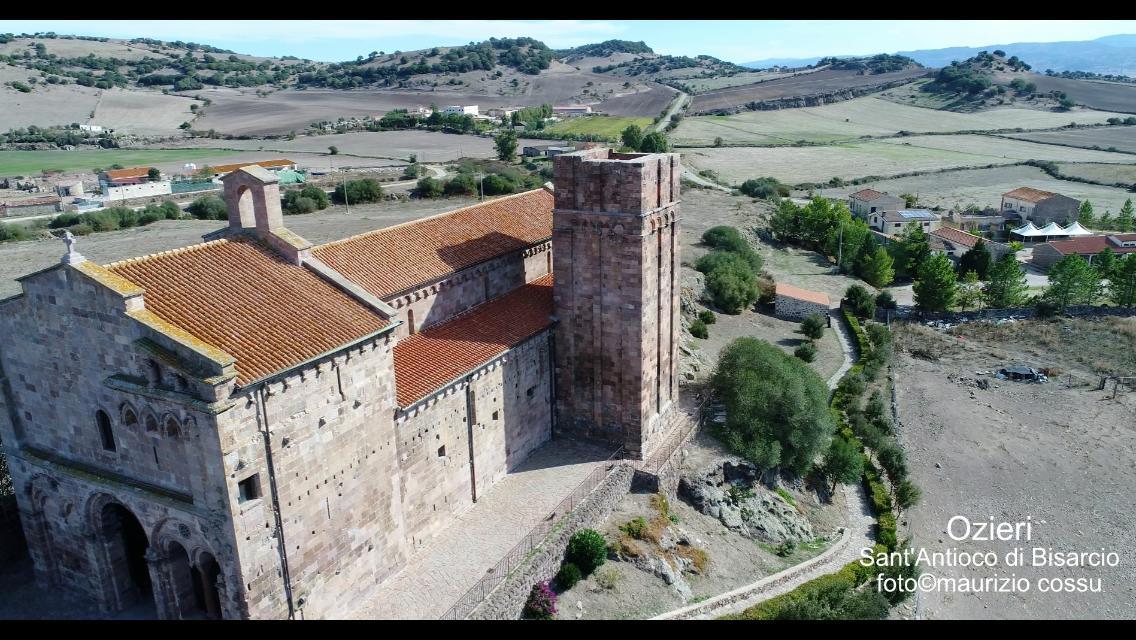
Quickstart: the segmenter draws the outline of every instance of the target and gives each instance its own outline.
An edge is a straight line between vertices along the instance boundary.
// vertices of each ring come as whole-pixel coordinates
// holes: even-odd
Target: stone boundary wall
[[[851,528],[843,527],[840,540],[816,557],[750,584],[720,595],[700,603],[671,611],[650,619],[653,620],[693,619],[705,617],[740,602],[771,591],[792,581],[808,571],[830,561],[845,550],[851,538]],[[780,594],[770,594],[770,598]]]
[[[675,425],[674,429],[680,434],[677,440],[672,443],[664,443],[663,447],[673,447],[666,459],[655,471],[641,466],[635,471],[632,487],[637,490],[645,490],[655,493],[661,492],[672,498],[676,495],[681,473],[682,450],[698,431],[701,425],[700,417],[693,418],[685,414],[681,414],[680,423]],[[682,433],[683,428],[686,432]]]
[[[1011,316],[1033,318],[1037,316],[1037,309],[1033,307],[998,309],[985,309],[966,312],[922,312],[910,307],[901,307],[890,311],[891,319],[917,322],[935,320],[952,322],[1007,318]],[[1136,316],[1136,307],[1120,307],[1078,305],[1067,307],[1063,313],[1059,313],[1058,318],[1067,315],[1077,317],[1095,317],[1108,316],[1131,317]],[[889,316],[889,310],[876,308],[876,321],[886,322]]]
[[[497,587],[468,618],[482,620],[519,619],[533,585],[541,581],[552,580],[561,565],[569,540],[574,533],[581,529],[599,526],[630,491],[634,468],[631,464],[618,464],[587,498],[585,502],[576,507],[524,565]]]

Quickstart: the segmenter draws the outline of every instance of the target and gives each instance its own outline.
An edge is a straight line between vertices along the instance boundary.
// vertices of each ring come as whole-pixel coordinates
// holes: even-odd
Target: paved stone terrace
[[[605,461],[612,452],[604,448],[569,440],[552,440],[538,450],[519,468],[505,477],[471,508],[456,518],[429,547],[418,552],[403,570],[385,583],[367,605],[345,616],[354,619],[438,619],[541,520],[545,518],[597,465]]]

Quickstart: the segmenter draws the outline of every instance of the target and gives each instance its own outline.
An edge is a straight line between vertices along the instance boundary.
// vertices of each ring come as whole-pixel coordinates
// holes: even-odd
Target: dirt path
[[[833,317],[832,327],[839,338],[844,355],[844,361],[841,367],[827,380],[827,385],[830,390],[835,390],[842,376],[853,366],[855,358],[855,352],[851,339],[839,317],[840,312],[838,308],[830,311],[830,313]]]
[[[653,131],[663,131],[670,122],[674,115],[685,105],[689,102],[689,96],[685,93],[679,92],[672,103],[670,108],[664,117],[654,126]]]

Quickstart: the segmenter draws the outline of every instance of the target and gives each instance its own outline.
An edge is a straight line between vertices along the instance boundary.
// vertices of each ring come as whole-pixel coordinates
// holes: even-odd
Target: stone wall
[[[557,428],[562,434],[623,445],[630,457],[640,457],[663,432],[665,420],[659,419],[676,399],[679,295],[678,207],[680,167],[677,154],[616,154],[605,148],[560,155],[556,159],[556,207],[553,213],[554,301],[558,323],[556,331],[558,393]]]
[[[423,548],[449,524],[452,516],[470,507],[474,501],[551,437],[551,373],[549,333],[545,330],[419,403],[400,412],[396,418],[399,473],[407,535],[413,548]]]
[[[599,527],[631,489],[634,468],[629,464],[618,464],[582,504],[578,505],[550,535],[532,557],[499,585],[469,617],[473,619],[486,620],[515,619],[520,618],[533,584],[552,579],[559,570],[571,536],[580,529]]]
[[[382,299],[396,310],[398,320],[404,321],[396,330],[396,336],[401,338],[447,320],[471,307],[500,296],[518,287],[548,274],[552,268],[551,255],[552,242],[544,242],[528,249],[503,256],[455,273],[440,280]]]
[[[802,321],[810,315],[816,314],[824,318],[829,315],[829,306],[818,303],[783,295],[776,295],[774,316],[780,319],[796,321]]]

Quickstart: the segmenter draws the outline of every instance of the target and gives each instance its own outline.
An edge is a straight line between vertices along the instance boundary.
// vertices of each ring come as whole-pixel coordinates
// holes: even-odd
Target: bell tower
[[[629,457],[645,458],[669,431],[672,406],[677,399],[677,360],[679,316],[679,251],[678,238],[680,163],[678,153],[620,154],[604,147],[556,156],[553,227],[554,302],[556,318],[557,404],[557,433],[623,445]]]

